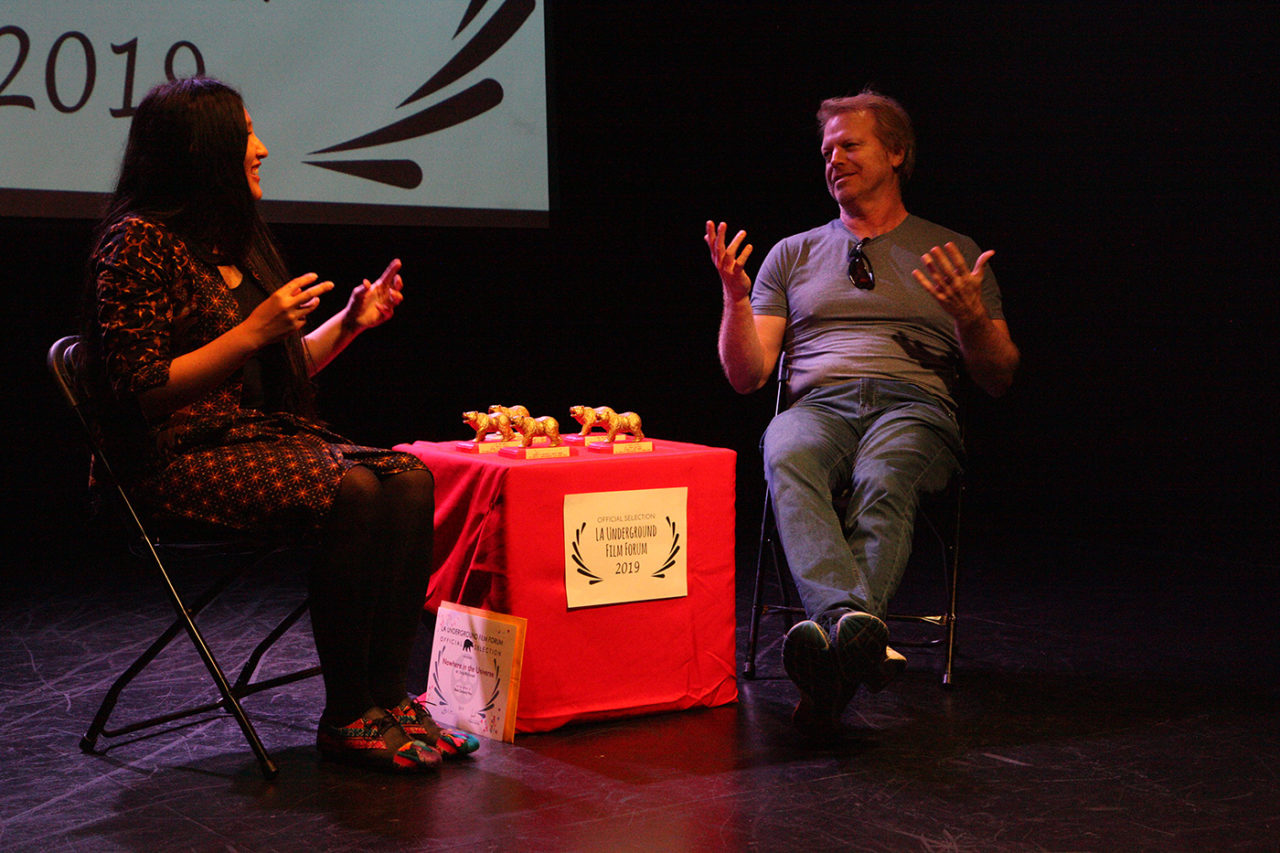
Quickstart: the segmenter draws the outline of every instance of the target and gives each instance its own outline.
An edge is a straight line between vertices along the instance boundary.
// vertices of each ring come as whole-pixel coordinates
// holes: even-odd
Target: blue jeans
[[[847,609],[862,610],[884,618],[889,600],[897,588],[911,550],[916,512],[921,494],[942,491],[958,468],[962,442],[955,415],[941,399],[909,383],[876,379],[863,379],[815,389],[771,421],[763,440],[765,473],[784,552],[808,617],[826,625]],[[851,499],[843,520],[838,515],[832,498],[847,487],[851,488]]]

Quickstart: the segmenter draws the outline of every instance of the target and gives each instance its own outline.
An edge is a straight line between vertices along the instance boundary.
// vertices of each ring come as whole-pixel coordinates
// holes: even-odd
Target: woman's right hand
[[[244,323],[259,348],[276,342],[303,329],[308,316],[319,304],[319,297],[334,288],[333,281],[319,281],[316,273],[307,273],[292,280],[271,294],[258,306],[251,313]]]
[[[334,287],[331,281],[317,282],[317,274],[309,273],[292,280],[270,295],[237,326],[194,351],[179,356],[170,363],[168,381],[163,385],[140,392],[138,399],[145,415],[152,420],[162,418],[195,401],[215,388],[263,347],[297,333],[305,323],[307,316],[319,305],[319,297]]]

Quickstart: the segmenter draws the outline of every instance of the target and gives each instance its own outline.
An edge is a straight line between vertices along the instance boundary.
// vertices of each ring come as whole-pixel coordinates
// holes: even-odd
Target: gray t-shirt
[[[789,397],[795,401],[814,388],[862,378],[882,378],[910,382],[952,402],[961,360],[954,320],[912,276],[912,270],[924,268],[920,257],[934,247],[953,240],[971,267],[980,253],[973,240],[911,214],[893,231],[865,240],[861,247],[876,274],[872,290],[858,290],[847,277],[849,254],[857,239],[838,218],[820,227],[784,239],[771,249],[758,272],[751,296],[754,314],[786,317],[787,323],[783,346],[790,362]],[[1001,298],[994,273],[987,267],[982,298],[992,319],[1002,319]]]

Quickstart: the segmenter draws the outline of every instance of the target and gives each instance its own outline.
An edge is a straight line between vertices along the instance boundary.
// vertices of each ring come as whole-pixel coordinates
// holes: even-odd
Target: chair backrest
[[[79,335],[68,335],[54,342],[47,353],[47,365],[55,381],[65,400],[87,426],[80,408],[83,395],[79,378],[79,362],[81,346]]]
[[[94,463],[94,481],[115,492],[119,500],[122,513],[133,526],[149,549],[151,545],[151,537],[128,495],[116,477],[107,454],[104,449],[101,430],[93,413],[83,369],[84,345],[78,335],[68,335],[54,342],[47,353],[47,365],[64,399],[76,416]]]
[[[90,452],[94,458],[95,475],[98,480],[113,483],[117,482],[102,444],[102,433],[97,420],[91,410],[90,396],[83,373],[84,346],[78,335],[69,335],[54,342],[47,355],[47,364],[58,388],[78,420]]]
[[[63,397],[87,429],[89,425],[82,407],[85,396],[80,374],[82,345],[78,335],[68,335],[54,342],[47,353],[47,365]]]

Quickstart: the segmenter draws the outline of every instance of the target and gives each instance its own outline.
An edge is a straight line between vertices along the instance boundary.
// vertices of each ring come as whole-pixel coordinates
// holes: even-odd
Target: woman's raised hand
[[[344,325],[357,332],[380,325],[392,317],[396,308],[403,300],[403,281],[399,273],[402,265],[400,259],[394,259],[388,265],[381,275],[373,283],[366,279],[353,290],[345,311]]]
[[[334,288],[332,281],[319,281],[316,273],[307,273],[292,280],[271,294],[252,312],[245,322],[249,330],[256,338],[262,347],[302,330],[308,316],[319,304],[319,297]]]

